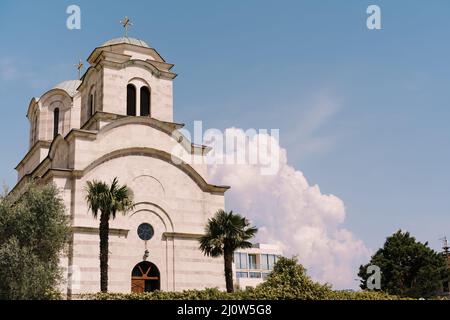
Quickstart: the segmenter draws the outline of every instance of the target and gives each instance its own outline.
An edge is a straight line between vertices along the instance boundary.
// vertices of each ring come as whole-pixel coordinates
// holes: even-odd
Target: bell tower
[[[123,37],[110,40],[94,50],[88,58],[90,66],[82,79],[82,84],[78,89],[82,94],[81,127],[98,111],[105,113],[126,116],[144,116],[167,122],[173,122],[173,86],[172,81],[177,75],[170,71],[174,65],[165,62],[158,52],[143,41],[133,38]],[[96,102],[92,108],[92,101]]]

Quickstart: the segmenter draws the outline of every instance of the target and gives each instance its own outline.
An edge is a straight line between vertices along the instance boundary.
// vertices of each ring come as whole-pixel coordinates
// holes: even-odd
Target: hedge
[[[172,292],[158,291],[142,293],[99,293],[82,295],[82,299],[99,300],[287,300],[285,299],[294,300],[401,300],[403,298],[386,294],[381,292],[369,291],[354,292],[346,291],[329,291],[326,295],[318,297],[311,297],[308,299],[291,297],[287,298],[283,295],[272,295],[269,293],[262,294],[257,289],[248,289],[244,291],[238,291],[234,293],[227,293],[216,288],[210,288],[203,290],[186,290],[179,292]]]
[[[84,295],[81,297],[85,299],[104,300],[397,300],[402,298],[396,296],[392,296],[381,292],[367,291],[356,292],[348,291],[336,291],[332,290],[330,285],[326,284],[324,285],[313,281],[306,273],[306,271],[302,265],[298,263],[296,257],[290,259],[286,258],[280,258],[275,265],[273,270],[268,277],[266,281],[256,287],[232,293],[227,293],[215,288],[210,288],[202,290],[187,290],[179,292],[173,292],[159,291],[144,293],[130,293],[126,294],[116,293],[101,293]]]

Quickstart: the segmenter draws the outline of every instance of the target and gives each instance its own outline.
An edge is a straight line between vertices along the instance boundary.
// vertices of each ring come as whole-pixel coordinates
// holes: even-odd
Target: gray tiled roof
[[[53,89],[60,89],[66,91],[72,98],[77,93],[77,89],[81,82],[80,80],[66,80],[68,81],[64,81],[53,87]]]
[[[143,47],[149,48],[149,45],[143,41],[135,38],[123,37],[119,38],[117,38],[109,40],[103,44],[102,43],[101,47],[108,46],[112,45],[125,43],[126,44],[130,44]]]

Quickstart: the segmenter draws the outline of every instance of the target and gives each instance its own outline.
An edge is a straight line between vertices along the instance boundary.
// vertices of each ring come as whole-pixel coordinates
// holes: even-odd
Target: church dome
[[[80,86],[81,82],[80,80],[68,80],[60,83],[53,87],[52,89],[60,89],[66,91],[72,98],[78,92],[77,89]]]
[[[124,37],[120,37],[122,38],[117,38],[106,41],[105,43],[101,45],[101,47],[119,44],[129,44],[144,47],[149,48],[149,45],[145,42],[142,40],[134,38]]]

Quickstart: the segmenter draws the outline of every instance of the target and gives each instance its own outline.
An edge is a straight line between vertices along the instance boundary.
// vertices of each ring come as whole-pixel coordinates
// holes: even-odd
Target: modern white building
[[[235,287],[238,289],[245,289],[248,287],[254,287],[263,282],[272,270],[275,263],[282,254],[281,250],[277,245],[263,244],[257,243],[252,248],[235,250],[233,268]]]
[[[153,48],[141,40],[124,37],[107,41],[94,49],[87,59],[89,67],[80,80],[65,81],[30,101],[27,114],[30,123],[29,150],[17,166],[18,182],[13,191],[19,190],[23,184],[33,178],[44,183],[52,182],[61,189],[73,231],[68,254],[60,259],[65,271],[65,280],[62,291],[68,294],[98,292],[100,283],[98,222],[89,211],[85,199],[85,183],[95,179],[110,183],[117,176],[120,184],[126,184],[134,192],[135,210],[126,216],[118,214],[116,219],[110,222],[109,251],[109,291],[116,292],[197,289],[208,287],[225,288],[223,259],[205,257],[199,249],[198,238],[203,232],[208,219],[219,209],[224,209],[224,194],[229,187],[209,184],[205,163],[191,164],[182,161],[172,152],[181,148],[194,157],[204,157],[210,148],[193,144],[178,131],[184,125],[173,121],[173,82],[176,76],[171,70],[174,65],[169,63]]]

